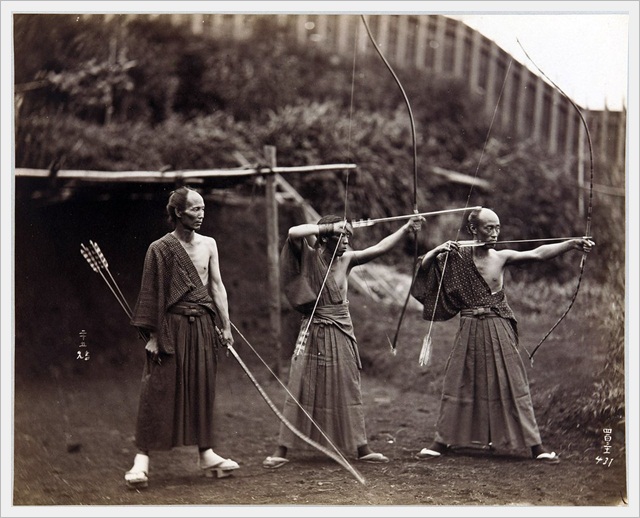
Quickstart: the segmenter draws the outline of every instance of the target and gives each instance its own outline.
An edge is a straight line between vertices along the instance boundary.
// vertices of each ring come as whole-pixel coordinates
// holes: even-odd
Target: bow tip
[[[393,343],[389,337],[390,336],[386,336],[387,341],[391,351],[394,356],[395,356],[397,352],[396,345],[396,340],[394,339]]]

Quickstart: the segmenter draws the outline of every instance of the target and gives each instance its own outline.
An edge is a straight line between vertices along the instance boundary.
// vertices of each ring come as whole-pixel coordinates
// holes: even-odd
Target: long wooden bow
[[[582,111],[572,99],[552,80],[543,72],[528,54],[519,40],[517,41],[526,56],[540,73],[544,77],[549,81],[572,106],[578,114],[586,133],[589,147],[590,167],[589,201],[585,229],[584,236],[591,237],[591,229],[593,202],[594,161],[592,140],[588,125]],[[559,318],[528,355],[532,364],[535,353],[542,344],[563,320],[572,308],[576,300],[581,284],[586,264],[587,252],[583,250],[577,284],[568,306]]]
[[[332,447],[336,453],[332,451],[305,435],[299,430],[281,413],[232,346],[228,345],[227,347],[270,408],[282,423],[298,437],[305,442],[331,458],[352,474],[360,483],[365,484],[365,480],[362,476],[347,460],[344,456],[315,421],[302,406],[291,393],[286,386],[268,367],[266,363],[247,339],[233,323],[230,324],[274,376],[289,395],[303,411],[306,416],[308,417],[324,438]]]
[[[383,54],[374,38],[366,19],[364,15],[360,15],[366,29],[368,36],[372,43],[377,53],[390,73],[401,92],[408,111],[411,128],[413,152],[413,210],[415,215],[419,213],[417,200],[418,192],[418,175],[417,148],[416,127],[412,109],[407,95],[400,81],[392,67]],[[397,342],[400,330],[411,295],[411,289],[415,279],[415,267],[418,257],[418,248],[417,231],[414,240],[414,253],[413,268],[414,274],[411,281],[402,309],[391,345],[392,351],[395,355]]]

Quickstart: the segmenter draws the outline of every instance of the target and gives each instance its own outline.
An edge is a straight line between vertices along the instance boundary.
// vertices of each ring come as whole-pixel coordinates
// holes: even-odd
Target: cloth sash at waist
[[[335,305],[318,306],[313,316],[313,324],[328,324],[336,326],[344,333],[354,340],[356,340],[349,310],[349,304],[348,301],[341,304]],[[306,325],[308,321],[308,316],[305,316],[303,320],[304,324]]]
[[[349,310],[349,303],[346,301],[341,304],[318,306],[313,315],[312,324],[326,324],[335,326],[343,333],[356,342],[353,326]],[[308,336],[309,320],[309,315],[305,315],[302,319],[301,326],[294,353],[296,355],[301,354],[305,349]]]
[[[487,318],[495,318],[500,317],[492,308],[486,307],[479,307],[475,308],[462,309],[459,314],[463,317],[469,317],[482,319]]]
[[[200,317],[206,314],[211,314],[209,310],[205,307],[195,303],[187,303],[181,302],[170,307],[168,310],[169,313],[174,314],[182,315],[188,317],[190,322],[194,322],[196,318]]]

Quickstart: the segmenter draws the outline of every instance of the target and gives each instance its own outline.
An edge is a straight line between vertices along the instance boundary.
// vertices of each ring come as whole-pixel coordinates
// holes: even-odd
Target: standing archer
[[[398,230],[371,247],[359,251],[350,249],[349,241],[353,233],[352,225],[336,216],[325,216],[316,224],[304,224],[290,228],[281,256],[282,276],[286,294],[293,307],[303,314],[295,352],[291,360],[288,390],[283,412],[285,417],[308,436],[321,443],[332,442],[349,454],[356,453],[359,460],[375,463],[385,463],[390,460],[381,453],[373,452],[367,440],[360,382],[361,364],[347,299],[348,277],[353,268],[382,256],[399,243],[407,233],[419,230],[424,220],[423,216],[414,216]],[[267,468],[277,468],[290,461],[285,457],[290,449],[301,444],[288,428],[281,425],[278,446],[273,455],[266,458],[262,465]]]
[[[138,449],[133,466],[125,475],[126,484],[131,488],[148,487],[149,450],[167,450],[177,446],[198,445],[199,465],[203,470],[216,472],[219,478],[240,467],[235,461],[221,457],[212,450],[214,443],[214,405],[218,348],[233,344],[229,316],[227,294],[220,275],[218,249],[215,239],[197,233],[203,222],[205,206],[202,196],[188,187],[181,187],[171,194],[166,208],[169,218],[175,229],[150,245],[145,258],[141,287],[131,323],[151,334],[146,346],[146,360],[143,373],[136,430],[136,445]],[[216,317],[221,325],[221,331],[216,328]]]
[[[435,439],[430,446],[421,450],[416,456],[422,459],[434,458],[446,453],[451,446],[469,446],[478,445],[516,450],[529,447],[534,460],[552,463],[559,462],[558,454],[544,449],[535,418],[526,371],[518,350],[517,323],[503,290],[504,271],[506,267],[527,262],[547,260],[573,250],[590,251],[595,244],[588,238],[571,239],[560,243],[543,245],[529,251],[494,250],[500,230],[500,220],[494,212],[485,208],[469,213],[468,228],[476,241],[485,244],[462,249],[457,242],[449,241],[433,249],[420,259],[420,267],[411,293],[424,305],[423,318],[431,320],[448,320],[460,312],[460,327],[447,363]]]

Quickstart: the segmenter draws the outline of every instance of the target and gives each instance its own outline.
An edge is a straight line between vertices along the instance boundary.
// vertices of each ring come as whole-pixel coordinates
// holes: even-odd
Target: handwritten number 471
[[[597,456],[596,459],[596,463],[598,464],[602,463],[603,466],[607,466],[607,467],[611,465],[614,459],[613,458],[605,457],[604,458],[599,456]]]

